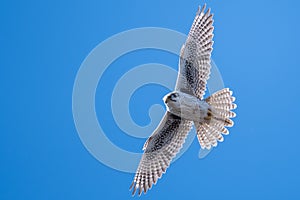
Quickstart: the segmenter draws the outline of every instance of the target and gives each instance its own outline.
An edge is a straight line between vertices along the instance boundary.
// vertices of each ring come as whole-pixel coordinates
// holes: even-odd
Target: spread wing
[[[130,189],[134,188],[132,194],[134,195],[137,189],[140,196],[143,190],[145,194],[148,189],[152,187],[167,169],[171,161],[180,150],[184,142],[186,137],[192,126],[192,122],[187,120],[182,119],[174,115],[169,112],[166,112],[158,127],[154,132],[148,139],[143,147],[144,153],[139,164],[136,174],[130,188]]]
[[[210,9],[208,9],[205,14],[204,12],[206,6],[204,5],[201,10],[199,9],[194,20],[190,31],[187,39],[185,43],[181,49],[179,63],[179,72],[176,85],[176,90],[184,92],[195,96],[202,100],[205,93],[207,80],[208,80],[210,72],[211,55],[213,42],[213,16],[214,15],[210,14]]]

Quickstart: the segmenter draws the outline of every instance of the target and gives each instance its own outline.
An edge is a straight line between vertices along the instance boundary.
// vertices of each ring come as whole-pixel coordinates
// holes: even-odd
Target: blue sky
[[[117,33],[134,28],[151,26],[168,28],[184,33],[188,33],[198,5],[202,5],[204,1],[119,1],[110,1],[16,1],[1,1],[1,38],[1,71],[0,76],[1,106],[0,175],[1,179],[0,199],[132,199],[128,189],[134,174],[121,172],[107,167],[94,158],[81,143],[74,124],[72,112],[72,93],[74,81],[81,64],[85,58],[100,42]],[[299,141],[300,137],[297,127],[299,123],[299,73],[300,53],[299,2],[290,0],[284,1],[236,1],[211,1],[205,1],[215,14],[215,30],[213,58],[219,68],[226,86],[232,88],[237,99],[238,108],[234,127],[230,129],[231,134],[225,138],[224,142],[204,159],[198,159],[199,143],[195,140],[185,154],[171,166],[163,177],[142,199],[299,199],[300,172]],[[130,53],[120,58],[105,73],[97,88],[96,99],[97,114],[108,138],[117,145],[130,151],[139,152],[145,140],[131,137],[123,133],[114,122],[109,106],[113,86],[122,75],[135,66],[152,62],[161,63],[177,69],[177,56],[156,50],[146,50]],[[134,93],[130,105],[130,111],[135,122],[141,126],[149,124],[148,109],[153,104],[162,104],[161,98],[167,93],[168,89],[155,85],[147,85]]]

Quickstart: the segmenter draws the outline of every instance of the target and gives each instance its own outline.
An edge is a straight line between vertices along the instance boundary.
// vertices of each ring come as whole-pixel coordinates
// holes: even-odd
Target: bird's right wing
[[[136,174],[130,188],[131,190],[133,187],[133,196],[138,188],[140,196],[143,190],[145,194],[148,189],[152,187],[166,170],[170,164],[171,161],[179,151],[181,149],[186,137],[192,126],[192,121],[185,120],[170,113],[171,112],[166,112],[158,127],[154,132],[148,139],[143,147],[144,153],[139,164]]]
[[[213,16],[210,12],[209,8],[205,14],[204,11],[206,6],[204,5],[201,10],[199,9],[197,13],[186,41],[182,48],[181,48],[179,64],[179,71],[176,86],[176,90],[184,92],[192,95],[202,99],[204,95],[206,88],[206,84],[210,74],[210,68],[212,47],[213,43]]]

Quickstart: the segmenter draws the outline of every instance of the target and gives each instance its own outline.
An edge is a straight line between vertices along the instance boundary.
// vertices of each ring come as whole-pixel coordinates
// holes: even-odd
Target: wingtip
[[[129,189],[129,190],[133,190],[132,189],[135,184],[135,182],[133,181],[130,186]]]
[[[207,5],[205,2],[202,7],[203,12],[205,9],[206,9]]]
[[[196,15],[202,15],[200,14],[205,12],[204,11],[206,8],[206,2],[202,7],[199,5],[197,10]]]
[[[209,16],[211,11],[211,8],[208,8],[205,14],[207,16]]]
[[[135,195],[137,187],[135,186],[133,187],[132,196],[134,196]]]
[[[141,196],[142,192],[143,191],[141,187],[139,187],[138,196]]]
[[[199,5],[196,13],[196,15],[199,15],[201,11],[201,7]]]
[[[202,7],[201,12],[199,13],[204,13],[204,11],[206,8],[206,2]]]
[[[133,181],[131,185],[130,186],[129,190],[132,190],[132,194],[131,192],[132,197],[134,197],[136,193],[138,188],[139,188],[137,184],[135,184],[137,183]]]

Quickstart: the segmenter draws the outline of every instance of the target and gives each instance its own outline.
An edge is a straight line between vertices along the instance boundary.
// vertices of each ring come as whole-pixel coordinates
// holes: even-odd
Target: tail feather
[[[201,148],[210,149],[213,145],[213,147],[217,146],[217,141],[221,142],[224,140],[223,135],[227,135],[230,133],[226,127],[231,127],[235,124],[231,119],[237,115],[231,110],[236,109],[237,105],[233,103],[235,101],[235,97],[232,96],[232,91],[230,91],[228,87],[213,94],[205,100],[211,107],[211,114],[208,119],[204,122],[199,123],[195,122],[195,124],[197,131],[197,135]]]

